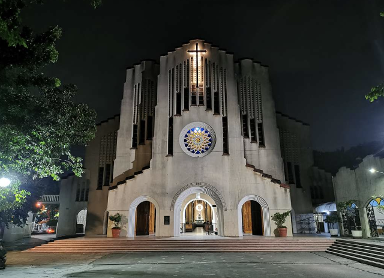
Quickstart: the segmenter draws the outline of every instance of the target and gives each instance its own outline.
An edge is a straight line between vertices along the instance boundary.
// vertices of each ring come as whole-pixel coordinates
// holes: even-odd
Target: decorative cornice
[[[301,124],[306,126],[310,126],[311,125],[295,118],[291,117],[288,115],[282,113],[278,111],[276,111],[276,114],[289,119]]]
[[[286,184],[283,184],[280,180],[273,178],[273,176],[269,174],[264,173],[264,171],[260,169],[257,169],[254,165],[246,163],[246,167],[251,168],[252,168],[254,172],[260,175],[264,178],[268,179],[273,183],[280,185],[280,187],[287,188],[285,189],[290,189],[290,186]]]
[[[120,119],[120,114],[117,114],[112,117],[110,117],[96,124],[96,126],[99,126],[112,120],[115,120],[116,118]]]
[[[173,211],[176,203],[180,195],[186,192],[190,195],[187,190],[191,190],[196,187],[201,188],[202,192],[207,195],[211,197],[215,202],[217,206],[222,206],[223,210],[227,212],[227,208],[226,203],[220,191],[213,186],[209,184],[202,182],[197,182],[193,183],[190,183],[179,189],[172,199],[170,210]]]

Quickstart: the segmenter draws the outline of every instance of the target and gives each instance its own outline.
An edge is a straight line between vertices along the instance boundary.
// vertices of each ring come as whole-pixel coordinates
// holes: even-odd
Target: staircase
[[[326,252],[335,255],[356,261],[361,263],[370,265],[375,266],[380,268],[384,268],[384,244],[380,244],[368,243],[362,241],[346,240],[341,240],[339,239],[334,242],[334,244],[328,248]]]
[[[168,239],[137,239],[133,240],[125,239],[97,238],[84,238],[80,239],[71,239],[59,240],[24,251],[34,253],[115,253],[138,252],[232,252],[301,252],[324,251],[331,246],[334,241],[329,239],[314,239],[308,238],[304,239],[286,238],[271,238],[249,239],[228,239],[200,240]]]

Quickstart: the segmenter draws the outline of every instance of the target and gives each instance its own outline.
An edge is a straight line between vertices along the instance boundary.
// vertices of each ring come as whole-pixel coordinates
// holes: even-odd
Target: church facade
[[[276,228],[271,218],[274,213],[293,209],[293,223],[297,214],[312,214],[309,192],[311,166],[308,151],[291,162],[285,161],[281,150],[283,143],[280,139],[277,117],[267,67],[250,59],[244,59],[235,63],[233,55],[201,40],[194,40],[160,58],[160,65],[153,61],[144,61],[127,70],[120,117],[116,123],[116,118],[99,126],[92,150],[87,149],[85,164],[89,191],[86,235],[107,234],[111,236],[112,223],[108,223],[108,215],[119,213],[123,215],[121,236],[134,237],[139,235],[174,236],[186,236],[198,226],[209,223],[211,231],[223,236],[242,236],[247,234],[273,236]],[[287,218],[288,235],[292,235],[292,220]],[[290,127],[285,120],[280,120],[287,135]],[[296,184],[301,180],[300,186],[296,186],[289,175],[295,175]],[[63,180],[62,186],[77,183]],[[60,218],[67,208],[62,207],[60,211]],[[284,153],[291,152],[288,145]]]

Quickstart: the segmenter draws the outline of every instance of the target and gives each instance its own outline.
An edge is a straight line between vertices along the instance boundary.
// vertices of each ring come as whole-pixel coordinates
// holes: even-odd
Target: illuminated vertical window
[[[196,47],[192,50],[187,51],[192,55],[191,60],[191,96],[191,105],[204,105],[204,61],[203,56],[206,50],[202,50],[198,48],[198,43],[196,43]]]

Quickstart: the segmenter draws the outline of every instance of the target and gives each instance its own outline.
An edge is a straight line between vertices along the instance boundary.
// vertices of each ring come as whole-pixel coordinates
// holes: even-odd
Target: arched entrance
[[[242,207],[242,224],[243,234],[246,235],[263,235],[263,219],[262,210],[260,204],[255,201],[251,200],[249,200],[244,203]]]
[[[159,218],[157,215],[159,211],[159,206],[157,202],[152,198],[148,196],[140,196],[133,201],[130,206],[128,216],[128,230],[127,237],[132,237],[132,238],[136,235],[157,235],[157,231],[156,227],[159,227]]]
[[[185,199],[181,207],[181,213],[180,232],[184,235],[200,235],[209,233],[210,234],[215,234],[217,231],[217,225],[218,221],[217,216],[217,207],[212,198],[205,194],[197,193],[189,196]]]
[[[376,197],[376,198],[370,200],[368,203],[366,207],[368,222],[370,230],[370,233],[371,237],[375,237],[384,236],[383,234],[384,224],[384,213],[383,209],[380,208],[380,206],[384,206],[384,199],[380,197]]]
[[[352,230],[357,230],[361,229],[361,225],[359,209],[357,205],[354,203],[350,203],[345,207],[340,210],[341,215],[342,219],[343,233],[346,236],[352,235]]]
[[[190,196],[196,196],[196,194],[204,194],[208,196],[212,201],[211,205],[217,207],[214,207],[216,217],[217,221],[216,227],[218,235],[223,236],[224,229],[223,218],[223,211],[227,209],[225,203],[220,193],[217,189],[210,185],[205,183],[193,183],[185,186],[178,191],[175,195],[171,204],[171,208],[174,212],[174,236],[180,236],[180,232],[182,231],[182,211],[185,207],[185,201],[188,197],[192,199],[195,198]]]
[[[255,195],[248,195],[241,200],[238,205],[238,222],[239,236],[243,236],[245,234],[255,234],[267,236],[271,236],[270,225],[270,219],[269,208],[265,200],[259,196]],[[247,233],[243,232],[244,229]]]
[[[84,209],[79,211],[76,217],[76,234],[85,234],[86,223],[87,213],[87,209]]]
[[[155,235],[156,225],[155,221],[156,217],[156,209],[154,205],[154,204],[149,201],[144,201],[137,206],[136,213],[136,219],[135,230],[136,236],[143,235]]]

